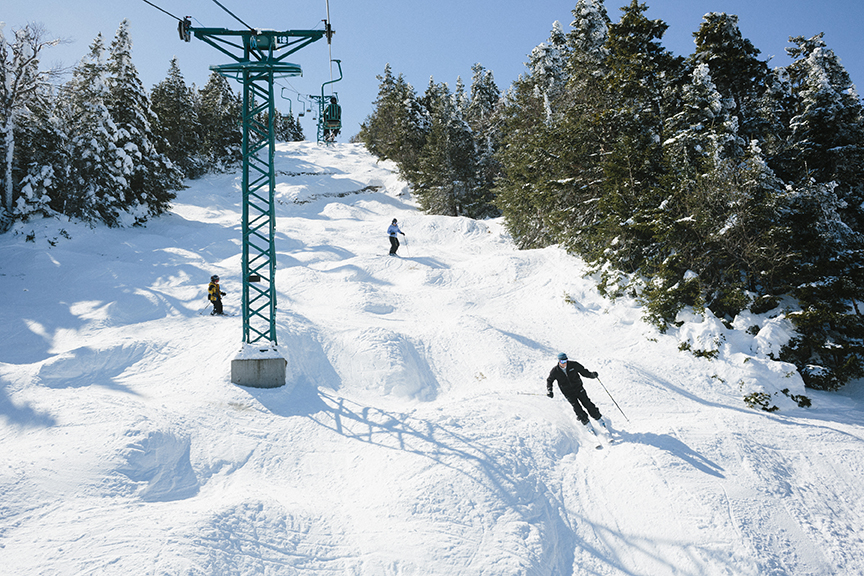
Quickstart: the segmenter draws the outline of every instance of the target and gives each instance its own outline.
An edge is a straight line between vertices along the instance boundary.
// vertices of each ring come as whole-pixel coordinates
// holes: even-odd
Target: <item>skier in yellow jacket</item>
[[[208,287],[208,298],[213,305],[213,310],[210,315],[223,315],[223,308],[221,299],[226,293],[221,290],[219,284],[220,279],[218,275],[211,276],[211,281]]]

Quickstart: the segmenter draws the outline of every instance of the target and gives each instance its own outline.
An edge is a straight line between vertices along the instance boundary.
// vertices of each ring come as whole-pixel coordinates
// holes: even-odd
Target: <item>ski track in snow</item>
[[[173,211],[144,228],[108,229],[46,219],[0,237],[0,290],[4,295],[0,357],[0,562],[3,574],[374,575],[864,575],[864,389],[859,382],[836,394],[806,391],[814,406],[803,410],[788,401],[773,415],[744,407],[741,383],[789,376],[729,347],[714,361],[679,352],[677,338],[645,325],[635,301],[602,299],[582,263],[558,248],[516,251],[498,220],[482,221],[421,214],[389,162],[377,162],[360,147],[344,143],[327,149],[302,142],[279,147],[276,228],[279,349],[288,360],[288,386],[270,391],[231,385],[230,361],[242,347],[241,318],[203,316],[209,275],[221,275],[227,309],[237,311],[240,292],[240,194],[237,174],[207,176],[179,192]],[[597,380],[585,380],[589,395],[613,423],[618,441],[597,451],[561,395],[545,398],[545,378],[561,350],[597,372],[630,420],[626,422]],[[387,257],[386,225],[396,216],[407,236],[397,258]],[[708,321],[683,327],[682,334],[707,334]],[[36,242],[23,238],[33,228]]]

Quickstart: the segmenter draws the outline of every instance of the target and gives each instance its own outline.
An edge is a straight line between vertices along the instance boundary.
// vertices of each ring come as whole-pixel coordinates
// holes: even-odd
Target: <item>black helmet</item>
[[[392,221],[392,224],[396,224],[397,223],[397,219],[395,217]]]
[[[219,276],[217,275],[212,275],[210,279],[212,283],[213,282],[219,281]]]

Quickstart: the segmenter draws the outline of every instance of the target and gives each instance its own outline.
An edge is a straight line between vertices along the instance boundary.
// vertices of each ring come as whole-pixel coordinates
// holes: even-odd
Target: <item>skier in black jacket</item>
[[[558,357],[558,365],[552,369],[547,380],[547,396],[553,398],[553,382],[557,380],[560,390],[567,400],[571,403],[579,421],[584,425],[588,425],[588,416],[599,421],[605,428],[605,423],[601,420],[602,416],[599,410],[589,398],[582,383],[580,376],[593,379],[598,377],[597,372],[590,372],[579,363],[574,361],[569,361],[566,354],[560,353]]]

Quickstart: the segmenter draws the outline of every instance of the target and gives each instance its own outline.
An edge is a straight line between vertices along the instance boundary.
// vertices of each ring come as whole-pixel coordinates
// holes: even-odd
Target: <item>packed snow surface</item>
[[[230,383],[230,362],[244,351],[241,316],[211,317],[205,297],[210,274],[221,276],[227,311],[240,312],[241,204],[237,173],[190,180],[169,213],[142,228],[110,229],[51,219],[23,224],[0,237],[0,450],[0,572],[15,575],[633,575],[852,575],[864,573],[864,386],[855,382],[836,394],[805,390],[792,367],[768,359],[792,334],[781,310],[736,318],[732,329],[709,313],[681,315],[682,326],[662,334],[644,322],[637,301],[601,298],[583,263],[558,248],[517,251],[499,221],[423,215],[389,162],[378,162],[357,145],[281,144],[277,156],[278,350],[288,363],[287,384],[277,389],[246,388]],[[585,387],[617,432],[618,442],[597,448],[559,392],[547,398],[545,380],[560,350],[601,376]],[[389,257],[385,230],[394,216],[407,235],[398,257]],[[746,407],[743,395],[761,390],[779,410],[771,413]],[[798,407],[796,395],[807,395],[813,406]]]

